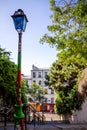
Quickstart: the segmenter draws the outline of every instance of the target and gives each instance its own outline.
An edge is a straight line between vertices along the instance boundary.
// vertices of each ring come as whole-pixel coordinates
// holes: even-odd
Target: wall
[[[87,123],[87,98],[83,104],[82,109],[83,110],[77,111],[73,114],[73,115],[71,119],[71,123]]]

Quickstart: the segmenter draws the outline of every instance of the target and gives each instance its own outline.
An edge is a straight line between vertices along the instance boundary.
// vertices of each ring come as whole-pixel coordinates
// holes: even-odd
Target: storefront
[[[43,108],[42,111],[45,112],[49,112],[53,113],[54,112],[54,108],[55,104],[43,104]]]

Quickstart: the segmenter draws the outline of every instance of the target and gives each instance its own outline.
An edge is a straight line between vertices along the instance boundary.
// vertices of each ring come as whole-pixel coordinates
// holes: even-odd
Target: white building
[[[47,112],[54,111],[55,99],[55,97],[54,90],[50,88],[50,87],[45,85],[45,81],[46,79],[45,78],[48,73],[49,73],[50,69],[48,68],[39,68],[33,65],[32,67],[31,74],[31,78],[29,78],[27,82],[29,86],[30,85],[34,82],[35,82],[40,85],[42,86],[45,91],[44,100],[45,98],[46,103],[43,105],[45,105],[45,109]]]

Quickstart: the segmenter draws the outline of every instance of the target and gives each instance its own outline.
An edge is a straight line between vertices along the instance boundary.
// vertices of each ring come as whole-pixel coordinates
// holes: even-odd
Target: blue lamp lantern
[[[19,10],[15,11],[14,15],[12,15],[12,16],[14,23],[15,28],[19,34],[20,33],[21,33],[25,31],[27,22],[28,22],[28,20],[22,9],[17,9]]]

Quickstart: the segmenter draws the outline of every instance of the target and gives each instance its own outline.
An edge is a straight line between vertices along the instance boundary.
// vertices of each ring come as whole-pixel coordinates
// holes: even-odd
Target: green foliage
[[[9,59],[10,57],[11,52],[7,52],[4,48],[3,50],[0,46],[0,59]]]
[[[49,74],[51,82],[50,80],[50,83],[52,87],[54,87],[55,90],[60,90],[64,85],[67,86],[73,87],[74,85],[75,84],[76,84],[77,79],[77,75],[79,71],[79,68],[73,64],[69,65],[66,65],[62,63],[59,63],[59,61],[57,61],[54,63],[53,64],[51,68],[50,74]]]
[[[22,102],[25,103],[27,102],[26,92],[27,88],[27,85],[25,80],[23,78],[22,81],[21,92],[22,98]]]
[[[4,51],[6,50],[1,49],[0,50],[1,50],[0,55],[1,55],[0,58],[0,97],[3,97],[4,104],[5,103],[12,105],[16,100],[15,96],[16,98],[16,91],[17,77],[17,67],[14,63],[9,60],[9,56],[6,54],[10,54]],[[1,51],[3,50],[3,52]]]
[[[80,110],[82,105],[82,104],[84,100],[80,93],[77,91],[77,87],[75,86],[68,91],[66,90],[67,92],[67,96],[65,92],[66,91],[58,91],[57,95],[58,95],[56,99],[56,111],[59,115],[64,114],[64,115],[67,114],[72,114],[74,110],[77,110],[75,109]],[[67,87],[65,88],[67,89]]]
[[[83,17],[87,16],[87,0],[78,0],[76,11],[78,11],[76,13],[79,17],[83,18]]]
[[[50,25],[47,27],[49,32],[51,33],[47,34],[44,34],[44,35],[40,40],[41,43],[48,43],[50,46],[55,47],[58,52],[57,55],[58,60],[52,65],[51,70],[46,82],[47,83],[53,88],[54,88],[57,94],[56,103],[56,109],[58,114],[72,114],[72,111],[76,109],[80,109],[82,104],[84,100],[78,92],[78,84],[81,72],[87,65],[87,12],[87,0],[77,0],[79,1],[73,0],[68,0],[63,1],[62,5],[60,7],[60,2],[59,0],[55,1],[56,0],[50,0],[50,8],[52,11],[53,12],[51,16],[52,21],[52,25]]]
[[[53,13],[53,15],[51,17],[53,24],[48,26],[48,31],[52,34],[45,34],[40,40],[41,43],[47,43],[52,46],[55,46],[58,51],[58,53],[57,55],[59,60],[63,59],[63,62],[68,63],[74,63],[76,64],[81,63],[83,65],[87,66],[87,61],[86,63],[87,55],[86,51],[87,49],[87,13],[83,10],[86,10],[87,11],[86,4],[87,6],[87,1],[85,0],[82,2],[77,2],[77,3],[75,1],[71,0],[72,5],[71,3],[70,5],[70,1],[65,1],[65,4],[61,6],[56,5],[55,1],[53,0],[49,1],[54,4],[51,4],[52,9]],[[84,12],[86,14],[81,17],[82,15],[79,14],[80,11]],[[76,4],[73,5],[72,1],[73,2],[75,2]],[[57,3],[60,1],[56,1]],[[81,5],[81,9],[79,8]]]
[[[14,105],[17,101],[17,66],[14,62],[10,61],[10,52],[8,52],[4,49],[0,48],[0,98],[3,98],[3,105],[7,104],[10,105]],[[25,89],[25,84],[22,80],[22,90],[21,88],[22,92],[22,99],[24,103],[26,100],[25,91],[26,87]]]
[[[78,65],[78,66],[74,64],[68,65],[62,64],[64,63],[59,63],[59,61],[57,61],[52,65],[51,70],[49,74],[50,83],[49,85],[53,88],[55,89],[56,95],[56,112],[59,114],[72,114],[73,111],[77,109],[81,109],[82,104],[84,101],[83,97],[81,95],[78,91],[78,75],[80,72],[79,70],[83,68],[83,66]]]
[[[48,75],[45,76],[45,81],[44,82],[46,86],[50,86],[50,76]]]
[[[34,81],[30,87],[29,85],[28,92],[31,97],[31,99],[32,97],[34,101],[37,102],[41,102],[42,97],[44,93],[44,91],[41,85],[37,84],[36,85],[36,81],[35,83]]]

